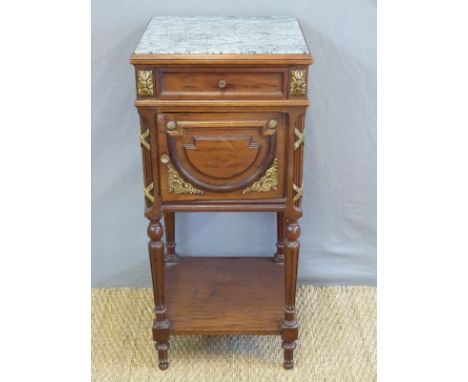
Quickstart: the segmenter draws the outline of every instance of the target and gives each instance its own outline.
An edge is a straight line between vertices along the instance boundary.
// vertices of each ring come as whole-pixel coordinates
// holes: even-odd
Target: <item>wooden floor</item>
[[[213,335],[227,335],[280,334],[280,322],[283,318],[284,298],[284,281],[283,264],[274,263],[271,258],[253,257],[249,258],[235,257],[213,258],[207,257],[184,257],[177,263],[169,263],[166,267],[166,301],[168,317],[171,322],[171,334],[196,335],[208,334]]]

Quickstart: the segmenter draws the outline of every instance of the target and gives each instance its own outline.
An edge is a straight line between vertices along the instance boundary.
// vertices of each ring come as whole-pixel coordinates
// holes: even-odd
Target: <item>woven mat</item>
[[[172,336],[169,356],[170,368],[162,372],[157,367],[155,350],[151,339],[152,305],[152,294],[150,289],[93,289],[92,294],[92,380],[96,382],[107,381],[137,382],[152,381],[210,382],[313,381],[354,381],[359,382],[376,381],[376,289],[371,287],[325,287],[299,286],[297,304],[299,321],[301,326],[299,343],[295,353],[295,369],[287,371],[282,368],[283,353],[279,336],[204,336]]]

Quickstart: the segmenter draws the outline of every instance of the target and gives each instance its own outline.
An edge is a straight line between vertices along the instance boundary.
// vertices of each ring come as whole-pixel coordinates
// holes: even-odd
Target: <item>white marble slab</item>
[[[138,45],[135,50],[135,54],[304,54],[309,52],[305,42],[297,20],[292,17],[283,16],[263,17],[200,17],[159,16],[152,18]]]

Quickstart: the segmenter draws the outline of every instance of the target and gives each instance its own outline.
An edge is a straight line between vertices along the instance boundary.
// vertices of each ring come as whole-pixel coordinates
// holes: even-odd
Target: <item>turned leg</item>
[[[276,244],[277,250],[273,258],[274,262],[280,262],[280,263],[284,262],[284,248],[285,234],[284,213],[282,212],[277,212],[277,242]]]
[[[298,240],[300,235],[300,227],[296,219],[286,218],[286,225],[285,258],[285,306],[284,310],[285,314],[285,318],[282,322],[282,346],[284,350],[284,368],[289,369],[293,368],[293,352],[296,347],[298,335],[298,325],[296,317],[295,306],[297,279],[298,258],[300,245]]]
[[[176,246],[175,241],[175,212],[165,212],[164,215],[165,230],[166,238],[166,249],[165,262],[175,262],[179,259],[175,249]]]
[[[153,337],[159,357],[159,367],[162,371],[169,367],[167,355],[169,344],[169,322],[166,316],[165,295],[164,296],[165,280],[164,245],[162,240],[163,234],[163,229],[159,218],[151,218],[148,228],[148,235],[150,239],[148,244],[151,270],[155,305],[155,318],[153,322]]]
[[[158,353],[159,363],[159,367],[161,370],[165,370],[168,368],[169,364],[168,360],[169,340],[165,341],[160,339],[160,341],[154,341],[155,347]]]
[[[294,365],[293,358],[293,352],[297,345],[297,340],[291,341],[282,340],[282,347],[284,350],[284,363],[283,365],[285,369],[292,369]]]

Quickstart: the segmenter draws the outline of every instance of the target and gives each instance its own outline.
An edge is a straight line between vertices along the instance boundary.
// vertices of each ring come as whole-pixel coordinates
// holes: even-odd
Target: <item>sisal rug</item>
[[[169,354],[170,367],[165,371],[158,370],[156,354],[151,337],[152,307],[152,293],[150,289],[92,289],[92,381],[97,382],[133,382],[156,381],[207,382],[318,381],[354,381],[359,382],[376,381],[376,289],[372,287],[325,287],[299,286],[297,302],[299,322],[301,326],[299,343],[295,351],[295,369],[285,371],[282,366],[282,353],[280,336],[206,337],[172,336]]]

